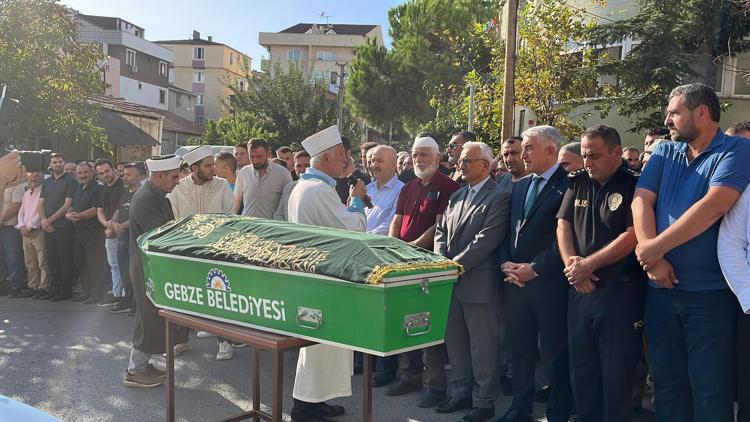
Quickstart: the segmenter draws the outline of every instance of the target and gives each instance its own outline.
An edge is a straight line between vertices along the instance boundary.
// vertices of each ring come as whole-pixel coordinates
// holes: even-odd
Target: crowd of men
[[[173,219],[201,213],[227,213],[352,230],[394,237],[457,261],[465,270],[453,289],[444,344],[376,360],[373,387],[384,387],[388,396],[420,392],[415,405],[442,413],[464,412],[461,421],[493,420],[495,399],[501,392],[514,398],[498,422],[531,421],[534,401],[546,401],[549,422],[567,421],[574,412],[581,421],[629,421],[638,407],[647,379],[652,380],[657,421],[750,421],[750,220],[750,173],[743,168],[750,157],[750,123],[740,122],[721,132],[719,101],[712,89],[699,83],[677,87],[669,97],[665,127],[647,131],[643,151],[623,146],[617,130],[602,124],[584,130],[579,141],[562,145],[561,133],[552,126],[536,126],[502,142],[497,155],[471,132],[456,133],[443,150],[432,133],[418,134],[409,152],[370,142],[360,145],[360,162],[353,159],[352,146],[333,126],[306,139],[300,152],[285,146],[274,151],[263,138],[237,144],[232,153],[213,154],[210,146],[201,146],[183,156],[114,165],[109,161],[66,163],[61,154],[52,154],[48,174],[28,172],[25,183],[7,186],[0,216],[4,274],[10,285],[9,297],[57,301],[71,299],[138,316],[125,384],[132,387],[154,387],[164,382],[164,373],[149,363],[151,355],[164,353],[164,326],[145,297],[139,255],[131,254],[136,236]],[[301,350],[294,390],[293,421],[329,420],[346,411],[324,401],[351,394],[351,351],[319,344]],[[231,359],[236,344],[219,337],[216,360]],[[188,350],[188,332],[179,332],[175,354]],[[361,368],[361,357],[354,356],[354,369]]]

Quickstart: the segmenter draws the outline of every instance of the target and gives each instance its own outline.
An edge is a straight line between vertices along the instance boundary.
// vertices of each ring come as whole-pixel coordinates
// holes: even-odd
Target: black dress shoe
[[[69,295],[53,295],[49,300],[53,302],[55,302],[68,300],[72,297]]]
[[[495,413],[494,407],[490,408],[484,408],[474,407],[459,421],[464,422],[483,422],[493,417]]]
[[[535,396],[534,401],[537,403],[547,403],[549,397],[550,391],[550,387],[547,386],[535,392]]]
[[[495,420],[494,422],[535,422],[535,420],[530,414],[526,413],[522,413],[516,410],[511,409],[503,416]]]
[[[421,391],[422,389],[421,383],[412,383],[399,379],[398,381],[390,386],[386,392],[386,396],[398,396],[409,393]]]
[[[321,402],[316,405],[312,410],[312,412],[315,416],[324,418],[341,416],[345,413],[345,409],[343,406],[333,405],[326,404],[325,402]]]
[[[27,288],[21,291],[20,296],[22,298],[27,298],[35,296],[36,292],[36,290],[35,290]]]
[[[21,289],[13,288],[11,288],[9,293],[7,297],[10,298],[20,298],[21,296]]]
[[[421,408],[433,408],[447,401],[445,391],[433,389],[428,387],[429,388],[424,389],[417,402],[417,406]]]
[[[40,300],[47,300],[51,299],[54,295],[54,294],[50,292],[46,292],[40,296],[39,299]]]
[[[472,398],[468,397],[459,399],[453,397],[444,403],[436,407],[435,410],[438,413],[452,413],[458,411],[458,410],[469,409],[472,407]]]
[[[378,388],[386,386],[392,383],[394,379],[392,378],[375,378],[375,376],[372,380],[372,387],[374,388]]]

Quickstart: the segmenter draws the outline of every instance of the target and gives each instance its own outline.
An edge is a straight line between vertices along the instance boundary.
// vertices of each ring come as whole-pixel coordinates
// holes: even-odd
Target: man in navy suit
[[[532,414],[535,386],[535,366],[537,346],[541,346],[541,361],[544,377],[552,381],[546,414],[550,422],[567,421],[570,412],[571,394],[568,370],[567,335],[566,319],[568,283],[563,272],[564,266],[559,252],[556,234],[556,216],[568,186],[567,172],[556,163],[561,136],[558,130],[550,126],[536,126],[522,133],[522,159],[527,171],[532,175],[515,183],[511,200],[510,228],[506,246],[501,252],[502,270],[505,274],[505,316],[508,326],[514,372],[513,379],[513,402],[507,413],[499,419],[500,422],[533,421]]]

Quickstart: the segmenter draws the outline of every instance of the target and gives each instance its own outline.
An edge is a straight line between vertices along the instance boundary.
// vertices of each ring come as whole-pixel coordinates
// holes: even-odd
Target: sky
[[[203,39],[211,35],[214,41],[226,44],[252,57],[253,68],[259,70],[261,57],[267,56],[267,51],[258,44],[258,32],[277,32],[301,22],[314,23],[326,23],[326,18],[320,16],[323,11],[331,23],[364,24],[378,24],[382,27],[386,45],[390,45],[388,34],[388,9],[406,0],[276,0],[272,1],[246,0],[218,0],[208,1],[186,0],[61,0],[61,3],[85,14],[118,17],[145,29],[145,38],[152,41],[190,38],[193,30],[199,31]]]

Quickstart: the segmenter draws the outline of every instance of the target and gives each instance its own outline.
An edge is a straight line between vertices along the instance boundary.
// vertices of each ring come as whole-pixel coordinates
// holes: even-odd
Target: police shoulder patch
[[[568,177],[572,179],[576,178],[585,174],[587,174],[587,170],[586,172],[585,168],[581,168],[581,169],[573,171],[568,174]]]

